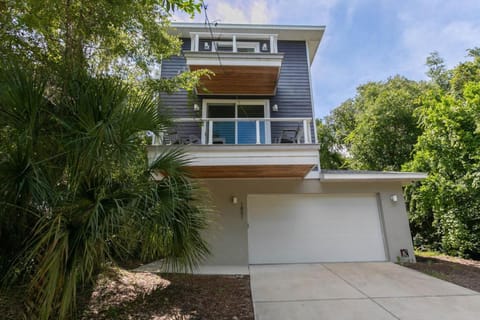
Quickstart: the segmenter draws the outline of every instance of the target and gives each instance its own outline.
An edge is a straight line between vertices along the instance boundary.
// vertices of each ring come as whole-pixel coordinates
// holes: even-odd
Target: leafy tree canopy
[[[162,59],[179,53],[182,41],[168,32],[168,17],[173,10],[181,10],[192,15],[200,10],[202,1],[188,0],[154,0],[142,1],[120,0],[116,1],[104,0],[31,0],[13,1],[7,0],[0,3],[0,56],[4,59],[14,59],[23,63],[43,66],[50,73],[55,72],[62,77],[71,75],[75,71],[88,69],[95,74],[101,73],[118,76],[133,83],[138,83],[138,80],[154,78]]]
[[[333,138],[337,151],[341,150],[345,157],[345,163],[341,166],[355,169],[372,170],[399,170],[402,164],[411,159],[411,153],[420,130],[417,125],[417,119],[413,112],[420,104],[420,97],[427,85],[408,80],[400,76],[396,76],[384,82],[371,82],[361,86],[357,90],[357,94],[354,99],[349,99],[333,111],[325,120],[326,126],[330,128],[330,134]]]
[[[426,244],[453,254],[480,257],[480,114],[480,55],[473,55],[474,60],[461,63],[451,71],[450,90],[446,92],[432,90],[424,97],[422,105],[417,111],[423,133],[418,140],[413,161],[405,165],[403,169],[429,172],[428,178],[418,186],[410,187],[408,192],[413,234],[417,236],[418,244]]]

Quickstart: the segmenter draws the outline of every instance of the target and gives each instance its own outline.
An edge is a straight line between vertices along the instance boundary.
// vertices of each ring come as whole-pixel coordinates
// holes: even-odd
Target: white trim
[[[275,67],[279,67],[280,69],[284,54],[258,53],[219,52],[216,54],[206,51],[202,51],[200,52],[184,52],[184,56],[186,59],[186,65],[213,66],[252,66]],[[215,46],[212,47],[212,51],[213,49]]]
[[[214,39],[217,40],[230,40],[234,37],[236,37],[242,40],[269,40],[271,36],[277,36],[277,34],[254,33],[230,33],[226,32],[228,33],[214,33]],[[212,36],[211,33],[207,32],[195,32],[193,31],[188,33],[192,37],[198,36],[202,39],[212,40]]]
[[[258,42],[251,42],[237,41],[236,44],[237,50],[233,52],[238,52],[238,48],[247,48],[254,49],[254,52],[252,53],[260,53],[260,43]]]
[[[312,65],[311,61],[308,66],[308,75],[309,79],[310,95],[312,111],[313,124],[314,134],[314,140],[313,138],[314,143],[318,143],[317,129],[316,126],[315,106],[314,101],[313,86],[311,72],[311,63]],[[307,60],[310,61],[309,54],[309,45],[307,41],[306,46],[306,50]],[[320,167],[321,163],[319,161],[319,169]]]
[[[415,181],[419,181],[424,179],[428,176],[426,173],[412,172],[381,172],[377,173],[320,173],[320,180],[327,182],[335,182],[358,181],[398,181],[408,183]]]
[[[315,56],[316,52],[325,32],[325,26],[311,26],[307,25],[303,26],[295,25],[267,25],[245,24],[219,24],[213,29],[215,37],[231,34],[238,34],[252,35],[256,37],[260,35],[270,36],[273,32],[276,36],[278,42],[279,40],[300,41],[306,41],[310,44],[309,48],[310,54],[310,63],[312,62]],[[190,33],[203,33],[210,37],[212,35],[208,32],[208,27],[203,23],[171,23],[172,28],[171,32],[181,37],[190,37]]]
[[[308,165],[312,167],[316,165],[318,156],[318,145],[307,145],[303,144],[287,145],[268,145],[260,144],[238,145],[215,145],[191,145],[185,146],[191,159],[189,166],[212,166],[265,165]],[[153,159],[166,150],[164,148],[176,148],[176,146],[147,146],[149,160]]]
[[[274,118],[266,117],[264,118],[242,118],[241,117],[242,121],[247,121],[266,120],[270,122],[300,122],[304,120],[312,121],[311,120],[311,118],[290,117],[280,118]],[[175,122],[196,122],[212,120],[219,121],[224,121],[233,120],[230,118],[209,118],[205,116],[204,118],[176,118],[172,120]],[[213,99],[207,99],[209,100],[213,100]],[[224,102],[219,102],[222,103]]]

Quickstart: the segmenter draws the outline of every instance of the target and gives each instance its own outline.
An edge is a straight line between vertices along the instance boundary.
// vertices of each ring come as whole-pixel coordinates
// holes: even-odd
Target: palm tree
[[[36,73],[17,66],[8,66],[2,73],[0,81],[0,180],[5,182],[0,185],[0,235],[2,256],[10,257],[19,252],[7,276],[7,280],[18,279],[22,274],[29,284],[29,313],[40,319],[68,319],[74,314],[77,288],[91,281],[104,262],[123,258],[136,253],[145,260],[163,259],[174,268],[192,268],[208,254],[208,247],[199,234],[208,225],[208,209],[198,196],[198,188],[189,178],[185,167],[188,162],[181,150],[167,151],[149,165],[146,157],[144,133],[148,131],[160,131],[170,124],[159,112],[151,94],[135,95],[119,79],[78,75],[60,88],[51,86]],[[153,179],[153,174],[160,171],[165,178],[160,181]],[[15,253],[6,249],[13,243]]]

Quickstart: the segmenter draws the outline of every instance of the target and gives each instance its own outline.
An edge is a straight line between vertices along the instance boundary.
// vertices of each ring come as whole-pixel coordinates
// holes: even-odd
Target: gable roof
[[[222,24],[218,23],[211,27],[211,28],[214,33],[247,33],[270,34],[276,34],[279,40],[302,41],[306,41],[308,46],[308,52],[310,61],[310,65],[312,63],[325,30],[325,26],[292,25],[270,25],[248,24]],[[205,23],[171,23],[172,28],[178,31],[178,36],[189,38],[191,32],[211,32]]]

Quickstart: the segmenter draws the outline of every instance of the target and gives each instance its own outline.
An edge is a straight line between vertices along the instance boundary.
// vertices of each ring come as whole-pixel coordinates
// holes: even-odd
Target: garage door
[[[334,262],[367,261],[386,261],[382,230],[376,198],[375,194],[349,195],[336,196],[332,195],[277,195],[249,195],[247,200],[249,229],[248,233],[249,261],[252,264],[285,263]]]

